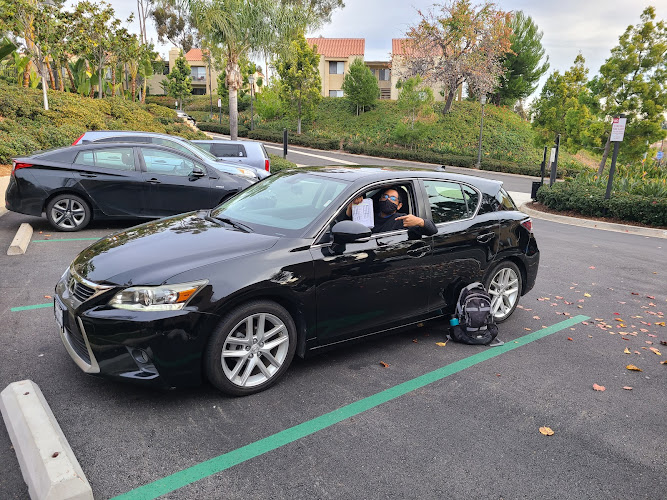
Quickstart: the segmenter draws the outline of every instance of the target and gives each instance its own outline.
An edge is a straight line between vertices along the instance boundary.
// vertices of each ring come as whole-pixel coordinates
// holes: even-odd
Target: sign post
[[[221,125],[221,118],[222,114],[221,109],[222,103],[220,98],[218,99],[219,117],[219,122]]]
[[[625,114],[622,114],[618,117],[613,117],[612,128],[610,141],[614,143],[614,147],[611,165],[610,168],[608,182],[605,196],[605,200],[610,198],[612,188],[615,169],[620,143],[623,139],[627,119]]]
[[[550,188],[555,182],[557,173],[557,169],[558,155],[560,143],[560,134],[558,134],[555,143],[555,147],[551,149],[550,166]]]

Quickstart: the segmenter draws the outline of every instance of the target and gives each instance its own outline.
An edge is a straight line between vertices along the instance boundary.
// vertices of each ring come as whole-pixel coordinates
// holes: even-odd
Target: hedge
[[[602,217],[610,217],[655,226],[667,226],[667,198],[654,198],[613,191],[609,200],[604,200],[605,190],[596,186],[585,185],[575,182],[561,182],[551,186],[543,185],[538,191],[536,200],[551,209],[559,211],[574,211],[583,215]]]
[[[338,150],[340,146],[340,140],[315,137],[312,137],[305,134],[297,135],[298,134],[288,133],[288,144],[298,145],[317,149],[328,150]],[[257,140],[279,143],[283,143],[283,133],[271,130],[257,129],[248,133],[248,137]]]
[[[222,124],[218,123],[210,122],[203,123],[197,123],[197,126],[200,130],[205,131],[217,133],[225,135],[230,135],[230,128],[228,123],[223,122]],[[238,127],[238,137],[248,137],[248,129],[240,124]]]

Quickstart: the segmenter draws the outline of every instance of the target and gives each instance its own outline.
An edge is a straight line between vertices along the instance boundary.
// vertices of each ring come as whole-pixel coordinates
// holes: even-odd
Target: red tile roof
[[[413,52],[408,48],[408,39],[392,39],[392,55],[407,55]]]
[[[203,54],[201,49],[197,48],[193,48],[185,54],[185,57],[186,61],[202,61],[203,59]]]
[[[310,46],[317,45],[317,52],[327,58],[346,58],[352,55],[358,55],[363,56],[365,51],[365,39],[345,38],[308,38],[307,41]]]

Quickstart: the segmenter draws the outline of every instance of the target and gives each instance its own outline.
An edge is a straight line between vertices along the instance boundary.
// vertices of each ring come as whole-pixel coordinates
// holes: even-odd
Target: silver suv
[[[263,144],[259,142],[236,140],[238,141],[224,140],[192,140],[193,143],[220,159],[231,162],[236,162],[270,172],[270,161],[269,156]]]
[[[169,147],[181,152],[189,154],[221,171],[257,180],[264,178],[269,175],[266,170],[219,159],[210,153],[189,141],[180,137],[164,134],[139,131],[111,131],[101,130],[86,132],[72,144],[77,145],[104,142],[121,142],[150,143]]]

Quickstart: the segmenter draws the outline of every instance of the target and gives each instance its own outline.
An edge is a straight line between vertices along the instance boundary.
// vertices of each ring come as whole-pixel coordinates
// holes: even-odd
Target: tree
[[[156,0],[156,5],[150,14],[153,19],[158,35],[158,42],[163,43],[170,42],[174,45],[181,48],[185,53],[189,52],[195,44],[199,36],[197,30],[194,25],[188,0]]]
[[[540,64],[544,57],[545,51],[541,42],[543,34],[538,28],[530,16],[526,16],[522,11],[516,11],[510,21],[512,32],[510,37],[511,45],[511,52],[506,53],[502,59],[504,73],[501,78],[501,85],[497,87],[491,99],[495,104],[512,106],[519,100],[527,98],[536,90],[539,79],[545,74],[549,67],[548,56],[543,64]]]
[[[167,87],[169,95],[177,99],[179,103],[179,109],[183,110],[183,100],[186,96],[191,94],[191,69],[184,57],[182,50],[179,56],[176,60],[175,64],[171,71],[167,76],[168,82]]]
[[[434,100],[433,91],[428,87],[422,87],[422,79],[419,75],[403,81],[399,81],[396,86],[400,91],[397,104],[400,110],[408,115],[410,123],[410,128],[414,130],[414,125],[420,114],[432,114]]]
[[[428,84],[443,84],[447,97],[443,113],[449,112],[457,90],[462,83],[467,83],[471,95],[487,94],[494,89],[503,70],[500,58],[510,50],[510,14],[496,9],[494,5],[488,1],[478,8],[471,5],[470,0],[454,0],[439,7],[439,11],[431,11],[425,14],[419,11],[421,19],[418,25],[410,28],[407,34],[406,48],[409,55],[407,59],[407,76],[421,75]]]
[[[311,31],[331,21],[331,16],[334,10],[345,7],[343,0],[281,0],[281,4],[288,6],[294,6],[304,11],[308,20],[306,24]]]
[[[610,56],[600,68],[599,93],[601,104],[601,114],[607,119],[605,148],[598,172],[603,174],[611,143],[611,124],[609,118],[623,113],[627,115],[626,130],[619,158],[628,160],[641,158],[649,150],[649,145],[665,137],[665,132],[661,128],[667,103],[667,28],[664,21],[654,22],[656,16],[654,7],[646,7],[641,16],[641,23],[635,26],[629,26],[619,39],[619,44],[612,49]]]
[[[198,29],[209,42],[221,48],[226,62],[227,87],[229,94],[230,136],[235,141],[238,133],[238,117],[237,96],[238,90],[243,84],[243,78],[239,66],[240,60],[250,55],[265,52],[276,46],[277,41],[284,40],[287,35],[293,33],[295,27],[302,26],[305,18],[298,9],[286,7],[272,0],[192,0],[192,12]]]
[[[380,91],[377,80],[371,71],[360,58],[356,58],[349,67],[349,71],[345,76],[341,87],[346,98],[356,110],[356,114],[359,115],[360,111],[365,111],[365,108],[373,105],[380,95]]]
[[[276,64],[276,71],[280,78],[281,99],[287,113],[297,118],[297,134],[301,134],[302,117],[310,115],[321,98],[321,81],[318,69],[320,57],[316,46],[310,47],[302,32],[299,37],[292,41],[290,45],[289,55],[281,57]]]
[[[532,108],[533,128],[537,131],[536,144],[542,146],[552,143],[557,135],[561,134],[561,141],[570,150],[578,150],[577,140],[568,135],[566,125],[566,117],[569,112],[571,126],[574,119],[572,112],[577,111],[586,113],[581,108],[584,104],[580,103],[580,98],[586,87],[588,70],[585,66],[585,59],[581,53],[576,56],[573,66],[561,76],[560,71],[554,71],[548,78],[543,87],[539,97],[533,104]]]
[[[140,30],[140,40],[143,45],[148,45],[146,22],[147,18],[152,14],[154,4],[154,0],[137,0],[137,6],[138,18]]]

